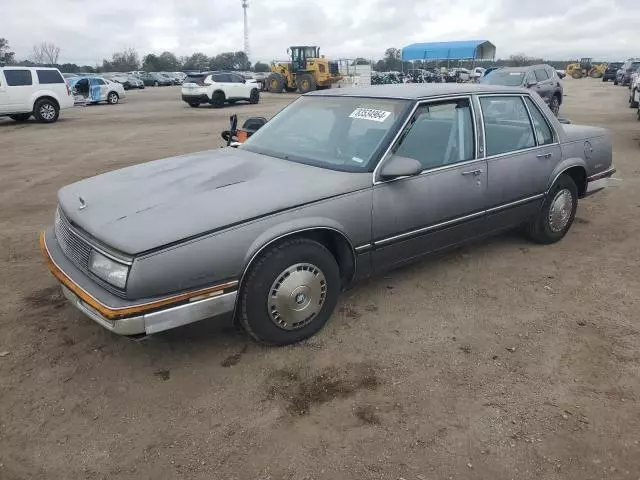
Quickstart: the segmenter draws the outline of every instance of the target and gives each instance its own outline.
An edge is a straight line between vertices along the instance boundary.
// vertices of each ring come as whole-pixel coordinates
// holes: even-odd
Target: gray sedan
[[[150,334],[224,314],[232,314],[254,339],[282,346],[314,335],[330,319],[340,291],[353,282],[483,236],[523,225],[531,241],[548,244],[561,240],[572,225],[579,199],[605,187],[613,172],[610,135],[602,128],[560,124],[540,97],[528,89],[462,84],[418,84],[378,86],[315,92],[300,97],[237,148],[218,149],[145,163],[83,180],[60,189],[54,226],[41,234],[41,246],[47,263],[71,303],[105,328],[123,335]]]

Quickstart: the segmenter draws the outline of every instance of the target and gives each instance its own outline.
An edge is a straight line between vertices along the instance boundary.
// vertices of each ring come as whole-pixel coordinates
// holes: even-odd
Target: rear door
[[[33,86],[33,79],[32,72],[27,69],[16,69],[4,68],[4,74],[7,87],[6,87],[8,103],[8,108],[10,112],[30,112],[33,108],[32,100]]]
[[[0,113],[9,113],[9,100],[6,83],[2,70],[0,70]]]
[[[487,199],[488,203],[487,222],[490,230],[497,230],[523,221],[535,212],[542,201],[552,172],[561,157],[561,151],[556,134],[536,103],[527,95],[484,95],[479,97],[483,119],[488,178]]]

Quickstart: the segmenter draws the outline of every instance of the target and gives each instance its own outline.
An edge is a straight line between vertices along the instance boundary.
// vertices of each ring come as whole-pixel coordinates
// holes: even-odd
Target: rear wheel
[[[119,101],[119,95],[115,92],[110,92],[107,97],[107,102],[112,105],[114,105],[118,103]]]
[[[225,100],[225,96],[223,92],[219,91],[213,93],[213,95],[210,103],[211,103],[214,108],[221,108],[224,106]]]
[[[256,88],[252,89],[250,94],[249,101],[250,104],[257,104],[259,103],[260,95],[258,89],[254,89]]]
[[[316,83],[314,78],[311,74],[308,73],[297,76],[299,77],[296,80],[297,87],[299,92],[303,94],[312,91],[316,90]]]
[[[616,77],[613,82],[615,86],[616,84],[616,87],[619,83],[617,77]]]
[[[282,75],[275,73],[271,73],[267,78],[266,83],[266,87],[269,92],[274,93],[282,93],[282,91],[285,87],[284,77]]]
[[[300,341],[313,335],[325,325],[335,308],[340,288],[340,272],[334,256],[322,244],[306,238],[295,238],[281,243],[269,249],[259,257],[249,270],[241,291],[239,311],[239,320],[244,329],[255,339],[261,342],[273,345],[286,345]]]
[[[26,121],[31,117],[32,113],[21,113],[23,114],[18,114],[10,115],[10,118],[18,122],[22,122]]]
[[[59,108],[57,104],[53,100],[47,99],[41,99],[36,102],[33,113],[34,117],[40,122],[45,123],[52,123],[58,120],[59,112]]]
[[[576,213],[578,197],[578,191],[575,183],[569,175],[562,174],[557,180],[548,193],[546,197],[543,205],[537,215],[533,218],[527,226],[527,234],[530,239],[538,243],[545,244],[555,243],[563,238],[571,227]]]

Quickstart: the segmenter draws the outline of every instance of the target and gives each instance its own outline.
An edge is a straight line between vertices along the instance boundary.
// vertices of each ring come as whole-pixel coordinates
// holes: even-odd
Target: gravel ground
[[[574,122],[606,126],[613,131],[614,159],[622,185],[580,202],[575,225],[563,241],[551,246],[537,246],[512,233],[362,283],[342,296],[339,309],[322,333],[302,344],[281,349],[261,347],[219,322],[203,322],[139,342],[114,336],[78,313],[62,299],[52,276],[44,269],[35,234],[52,222],[58,187],[109,170],[162,157],[218,147],[230,114],[271,116],[295,97],[264,94],[260,105],[193,109],[180,101],[178,88],[166,87],[130,93],[125,103],[116,106],[100,105],[64,111],[57,125],[21,124],[0,118],[0,363],[0,479],[400,479],[637,479],[640,475],[640,279],[639,274],[640,125],[627,105],[627,89],[589,79],[565,81],[566,99],[560,113]]]

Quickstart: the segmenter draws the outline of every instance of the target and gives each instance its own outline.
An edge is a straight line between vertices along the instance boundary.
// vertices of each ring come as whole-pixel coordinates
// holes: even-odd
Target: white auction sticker
[[[391,112],[376,109],[366,108],[358,108],[349,115],[350,118],[368,120],[379,122],[384,122],[391,114]]]

